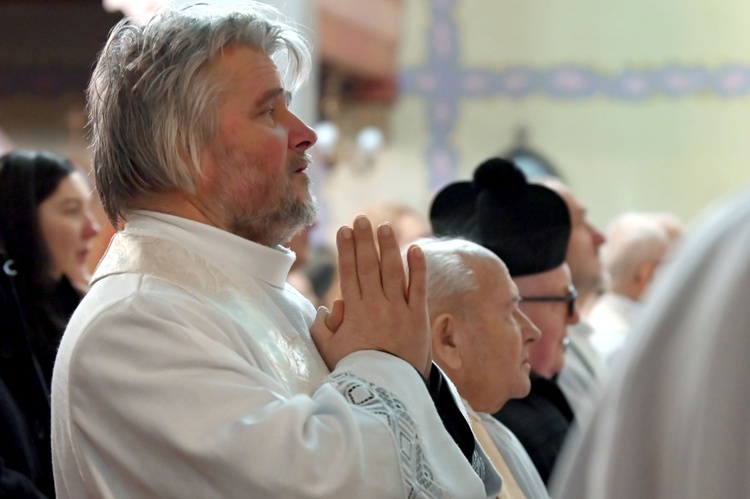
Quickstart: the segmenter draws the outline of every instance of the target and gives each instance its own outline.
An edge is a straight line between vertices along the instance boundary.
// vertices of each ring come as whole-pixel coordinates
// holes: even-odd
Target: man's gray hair
[[[87,92],[96,184],[105,211],[115,228],[119,217],[125,219],[137,200],[175,188],[195,194],[196,181],[201,174],[199,158],[202,150],[215,134],[218,126],[219,97],[224,89],[209,73],[208,67],[227,46],[247,46],[272,58],[279,68],[290,92],[299,88],[309,73],[311,64],[310,47],[294,26],[272,7],[252,2],[242,2],[251,6],[238,11],[229,12],[205,6],[196,6],[178,10],[166,9],[158,13],[147,23],[140,25],[126,18],[114,27],[96,65]]]
[[[413,243],[421,248],[425,256],[427,265],[427,286],[428,304],[434,304],[446,299],[450,299],[480,288],[475,273],[467,263],[469,259],[481,259],[494,260],[498,258],[493,252],[480,245],[461,238],[433,237],[419,238]]]

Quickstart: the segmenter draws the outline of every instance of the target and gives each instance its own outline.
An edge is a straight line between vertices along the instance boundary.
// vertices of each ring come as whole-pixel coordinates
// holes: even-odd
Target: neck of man
[[[157,212],[184,218],[215,227],[253,242],[273,248],[287,243],[298,231],[297,229],[284,232],[270,229],[278,229],[279,224],[272,224],[273,220],[269,220],[265,225],[260,223],[254,224],[245,224],[241,227],[234,227],[229,221],[225,221],[219,212],[210,209],[203,203],[195,197],[180,190],[174,189],[134,203],[134,208]]]
[[[217,216],[213,215],[199,205],[192,196],[180,190],[174,189],[151,197],[140,200],[134,204],[134,208],[162,213],[179,217],[209,225],[224,230],[229,230],[219,220]]]

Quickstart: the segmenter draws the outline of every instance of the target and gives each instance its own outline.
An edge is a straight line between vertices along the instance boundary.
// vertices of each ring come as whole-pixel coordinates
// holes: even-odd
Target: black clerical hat
[[[516,277],[544,272],[561,265],[564,261],[571,230],[570,215],[566,204],[560,196],[546,187],[528,183],[523,173],[511,162],[501,158],[491,158],[483,163],[475,170],[473,181],[452,183],[437,194],[431,207],[430,217],[435,235],[458,236],[471,240],[495,252],[508,266],[511,276]]]

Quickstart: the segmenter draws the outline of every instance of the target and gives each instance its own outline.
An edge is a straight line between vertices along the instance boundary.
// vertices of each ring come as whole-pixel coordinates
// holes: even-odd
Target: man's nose
[[[290,111],[290,123],[288,127],[289,133],[289,145],[290,149],[296,150],[301,152],[305,151],[314,145],[317,141],[317,135],[315,131],[296,115]]]

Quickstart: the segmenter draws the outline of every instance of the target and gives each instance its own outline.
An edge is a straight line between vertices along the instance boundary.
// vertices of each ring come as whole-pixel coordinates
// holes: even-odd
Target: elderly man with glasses
[[[473,181],[453,183],[441,191],[434,200],[430,215],[435,234],[464,237],[490,249],[504,261],[519,292],[521,310],[541,331],[542,337],[529,347],[529,363],[531,367],[531,391],[527,397],[508,401],[494,416],[518,437],[534,463],[542,479],[547,483],[561,447],[574,418],[573,410],[555,381],[564,364],[568,325],[578,323],[579,317],[575,304],[577,295],[565,257],[571,230],[570,215],[564,200],[556,193],[545,187],[528,183],[524,175],[514,164],[499,158],[492,158],[481,164],[475,171]]]

